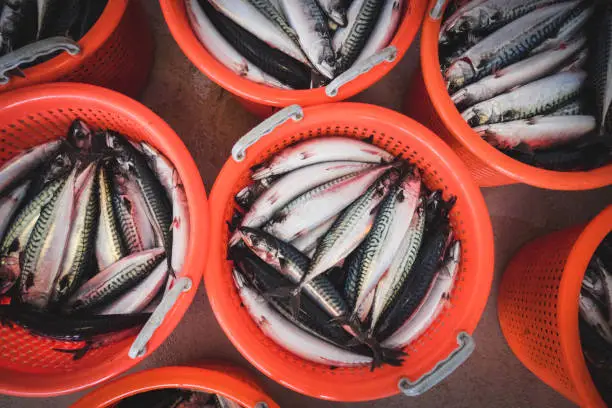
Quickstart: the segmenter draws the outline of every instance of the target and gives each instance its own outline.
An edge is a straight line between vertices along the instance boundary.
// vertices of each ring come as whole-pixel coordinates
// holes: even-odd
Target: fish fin
[[[520,142],[515,148],[514,146],[514,150],[519,152],[531,155],[535,154],[534,153],[533,149],[527,144],[523,142]]]

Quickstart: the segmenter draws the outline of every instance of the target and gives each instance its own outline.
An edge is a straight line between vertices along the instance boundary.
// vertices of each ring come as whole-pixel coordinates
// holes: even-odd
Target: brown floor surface
[[[184,364],[209,358],[226,360],[245,367],[255,374],[272,397],[283,407],[305,408],[342,407],[476,407],[569,407],[573,405],[537,379],[513,355],[502,336],[497,319],[496,297],[501,275],[512,254],[524,243],[547,232],[588,220],[612,201],[612,188],[586,192],[564,193],[541,190],[522,185],[483,190],[495,232],[495,278],[488,304],[474,335],[477,347],[471,358],[444,382],[421,397],[413,398],[398,396],[378,401],[355,404],[332,403],[303,396],[282,387],[261,374],[243,358],[224,335],[213,315],[204,290],[200,287],[192,305],[177,328],[162,346],[131,372],[162,366]],[[197,163],[209,193],[219,170],[229,155],[233,142],[259,121],[247,113],[230,94],[211,82],[190,63],[175,43],[166,26],[156,1],[146,0],[147,12],[154,28],[157,45],[156,59],[149,85],[141,100],[165,120],[183,139]],[[418,62],[418,51],[414,46],[397,67],[382,81],[353,99],[399,110],[410,76]],[[0,396],[0,407],[65,407],[84,393],[38,400]]]

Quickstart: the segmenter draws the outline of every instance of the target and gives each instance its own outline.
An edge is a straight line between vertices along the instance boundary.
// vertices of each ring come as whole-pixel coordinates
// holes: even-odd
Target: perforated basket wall
[[[578,296],[586,268],[597,247],[612,227],[612,207],[606,210],[586,226],[579,226],[544,236],[524,246],[514,257],[504,273],[498,300],[498,311],[501,328],[510,347],[522,363],[543,381],[572,401],[582,406],[605,406],[591,380],[583,357],[578,330]]]
[[[24,70],[25,78],[13,77],[7,85],[0,85],[0,92],[46,82],[79,82],[92,84],[115,90],[130,96],[137,96],[146,85],[153,58],[153,40],[146,14],[139,0],[108,0],[108,4],[99,19],[89,31],[79,42],[81,53],[75,57],[64,53],[43,63]]]
[[[200,280],[206,257],[208,212],[206,197],[200,176],[190,155],[176,134],[158,117],[142,105],[120,94],[93,86],[78,84],[51,84],[32,87],[4,94],[0,102],[0,165],[26,148],[64,136],[73,119],[81,118],[94,128],[108,128],[118,131],[134,140],[146,141],[163,153],[176,167],[185,187],[190,209],[191,239],[184,270],[184,274],[193,280],[193,290],[183,293],[147,346],[146,357],[163,341],[176,325],[191,301]],[[77,362],[72,359],[72,355],[52,350],[81,348],[83,343],[60,342],[32,335],[19,327],[0,326],[0,393],[35,396],[52,395],[74,391],[97,383],[111,376],[126,370],[142,359],[129,359],[127,352],[133,338],[92,350]]]
[[[480,317],[489,292],[493,261],[491,228],[482,196],[469,177],[469,173],[450,149],[426,129],[410,119],[391,111],[368,105],[343,103],[305,109],[302,121],[284,123],[247,150],[246,159],[239,164],[229,158],[216,181],[211,195],[213,240],[211,258],[205,277],[207,290],[215,313],[223,328],[240,351],[258,368],[282,384],[300,392],[326,399],[351,401],[381,398],[398,392],[397,384],[400,378],[407,377],[415,381],[457,347],[456,336],[461,331],[472,333]],[[306,361],[278,346],[262,332],[241,305],[231,275],[231,263],[226,260],[226,255],[229,232],[226,226],[234,211],[234,195],[249,182],[249,169],[289,145],[302,140],[326,136],[340,136],[362,139],[373,137],[373,143],[414,164],[423,172],[425,184],[431,189],[442,189],[446,198],[457,195],[457,203],[450,216],[452,227],[462,246],[462,262],[451,297],[452,306],[443,312],[427,331],[408,347],[409,356],[402,368],[389,367],[371,372],[368,367],[352,368],[334,368]]]

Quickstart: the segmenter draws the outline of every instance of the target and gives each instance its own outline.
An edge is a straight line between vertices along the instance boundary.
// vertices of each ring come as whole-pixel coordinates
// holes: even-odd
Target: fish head
[[[321,41],[317,42],[313,42],[310,46],[311,50],[309,55],[315,55],[319,57],[313,62],[318,71],[329,79],[333,79],[335,75],[336,68],[336,57],[332,48],[328,45]]]
[[[266,237],[264,237],[260,231],[256,229],[247,227],[241,227],[238,229],[246,246],[261,259],[267,262],[271,262],[275,259],[276,249]]]
[[[87,150],[91,149],[93,133],[89,127],[87,126],[85,122],[79,119],[75,119],[72,123],[69,129],[67,137],[68,142],[73,146],[78,149]]]
[[[329,9],[331,19],[336,22],[343,27],[347,25],[347,19],[346,8],[342,1],[336,1],[331,4]]]
[[[54,157],[49,165],[48,170],[44,177],[44,182],[46,183],[59,177],[63,176],[69,172],[73,166],[74,163],[73,160],[68,152],[61,152]]]
[[[19,255],[15,253],[9,253],[9,254],[0,258],[0,294],[4,294],[12,287],[19,277],[21,272],[20,267]]]
[[[490,103],[485,103],[472,107],[461,114],[466,121],[472,128],[476,128],[480,126],[485,125],[489,122],[494,113],[493,110],[494,106]]]
[[[463,59],[459,59],[451,64],[444,74],[444,77],[447,83],[447,88],[451,91],[457,90],[467,84],[468,81],[472,79],[474,75],[474,71],[472,65],[467,61]]]

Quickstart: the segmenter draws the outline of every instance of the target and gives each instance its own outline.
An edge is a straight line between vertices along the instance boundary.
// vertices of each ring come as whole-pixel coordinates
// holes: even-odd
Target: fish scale
[[[338,60],[338,73],[346,71],[356,60],[359,56],[374,27],[382,8],[382,2],[378,0],[365,0],[360,10],[356,20],[341,47],[339,51]]]
[[[144,279],[151,271],[165,256],[163,249],[157,248],[138,253],[124,258],[98,274],[81,286],[77,291],[69,300],[66,306],[71,312],[87,310],[113,300],[119,295],[130,289]]]
[[[279,26],[287,35],[293,42],[299,45],[299,39],[294,29],[289,25],[284,17],[278,9],[268,0],[249,0],[256,8],[270,20]]]

